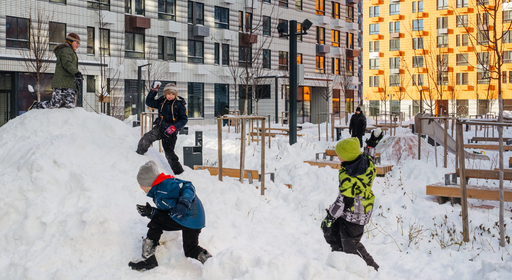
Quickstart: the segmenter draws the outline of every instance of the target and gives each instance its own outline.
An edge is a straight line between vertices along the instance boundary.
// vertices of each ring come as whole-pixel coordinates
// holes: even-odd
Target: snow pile
[[[170,173],[170,168],[155,144],[144,157],[134,153],[141,131],[112,118],[78,109],[33,110],[0,127],[0,190],[0,279],[292,279],[444,279],[453,275],[463,279],[506,279],[512,277],[511,245],[504,248],[498,246],[496,223],[499,209],[470,209],[471,243],[458,245],[461,229],[460,206],[438,205],[433,198],[425,195],[425,185],[442,180],[448,169],[436,168],[431,162],[406,159],[386,177],[375,180],[373,189],[377,197],[374,214],[362,241],[381,268],[377,273],[357,256],[330,252],[319,227],[326,208],[337,196],[337,170],[310,166],[302,161],[313,159],[315,154],[333,146],[333,142],[319,141],[317,126],[306,124],[296,144],[290,147],[286,136],[279,136],[272,140],[272,148],[266,150],[266,171],[276,173],[275,183],[271,183],[267,174],[265,197],[259,195],[258,182],[252,184],[225,177],[222,182],[204,170],[194,171],[186,167],[180,178],[192,181],[205,207],[207,223],[200,236],[200,244],[214,255],[203,266],[198,261],[183,257],[181,232],[165,232],[156,253],[160,266],[144,273],[133,271],[126,264],[140,257],[141,237],[146,234],[148,220],[138,215],[134,205],[150,201],[139,188],[135,179],[139,166],[151,159],[155,160],[163,172]],[[188,135],[179,135],[176,151],[182,162],[183,146],[194,146],[194,131],[203,131],[203,156],[205,165],[215,165],[217,161],[217,126],[192,126]],[[239,167],[240,136],[225,129],[223,138],[223,163],[225,167]],[[259,170],[261,146],[252,143],[247,149],[246,168]],[[506,223],[510,223],[510,209],[506,214]],[[285,183],[293,185],[293,192],[286,187]],[[453,230],[457,231],[452,238],[447,234]]]

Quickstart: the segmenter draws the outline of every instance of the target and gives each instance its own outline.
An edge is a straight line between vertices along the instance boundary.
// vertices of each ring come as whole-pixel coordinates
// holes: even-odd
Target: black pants
[[[155,126],[150,131],[143,135],[138,144],[136,153],[143,155],[146,153],[153,142],[158,140],[162,140],[162,144],[165,154],[167,160],[173,171],[175,175],[182,174],[183,170],[178,157],[174,151],[177,139],[177,134],[169,135],[164,135],[159,126]]]
[[[374,260],[371,255],[367,252],[364,246],[360,241],[364,232],[364,226],[351,223],[342,218],[339,218],[331,225],[330,229],[324,231],[324,237],[327,242],[331,247],[333,251],[341,251],[346,253],[359,255],[369,266],[373,266],[375,264]]]
[[[363,147],[363,142],[362,138],[364,134],[364,133],[359,135],[353,134],[352,133],[352,137],[354,137],[358,138],[360,143],[360,147]]]
[[[148,225],[147,225],[149,229],[146,237],[157,242],[159,241],[163,231],[175,231],[182,230],[183,246],[184,252],[186,257],[195,258],[196,260],[198,256],[204,249],[198,245],[198,240],[201,229],[191,229],[183,226],[174,221],[172,218],[170,218],[167,212],[160,211],[152,218]]]

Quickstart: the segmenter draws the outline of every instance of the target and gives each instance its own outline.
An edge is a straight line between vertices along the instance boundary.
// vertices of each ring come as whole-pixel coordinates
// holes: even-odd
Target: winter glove
[[[324,232],[325,232],[330,229],[330,228],[332,224],[336,219],[330,213],[328,209],[326,209],[327,214],[323,221],[322,220],[321,227]]]
[[[78,72],[74,74],[75,78],[74,82],[78,89],[80,89],[82,85],[83,80],[83,76],[81,72]]]
[[[168,127],[165,131],[166,134],[171,135],[175,132],[176,132],[176,127],[173,125],[172,125]]]
[[[188,199],[184,198],[180,198],[178,202],[174,208],[171,213],[171,216],[174,217],[180,218],[187,213],[190,208],[191,203]]]
[[[374,132],[376,131],[372,131],[371,137],[365,141],[368,147],[375,148],[381,139],[383,138],[384,134],[380,131],[376,133]],[[377,135],[379,136],[376,136]]]
[[[141,205],[137,204],[137,209],[140,215],[144,217],[147,217],[151,219],[156,213],[155,208],[151,207],[151,206],[147,201],[146,205]]]
[[[158,91],[160,86],[161,86],[161,82],[159,81],[154,81],[151,86],[151,90],[156,91]]]

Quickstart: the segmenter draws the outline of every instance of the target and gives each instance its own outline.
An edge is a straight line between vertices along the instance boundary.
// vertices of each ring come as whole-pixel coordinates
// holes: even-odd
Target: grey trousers
[[[44,109],[63,108],[61,107],[68,108],[75,108],[75,97],[76,91],[72,89],[62,89],[54,88],[52,95],[52,99],[48,101],[36,102],[32,107],[32,109]]]

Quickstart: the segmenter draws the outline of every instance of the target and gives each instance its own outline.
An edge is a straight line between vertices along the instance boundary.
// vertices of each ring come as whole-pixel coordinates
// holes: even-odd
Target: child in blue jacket
[[[155,251],[163,231],[182,231],[183,245],[184,252],[186,257],[194,258],[203,263],[212,256],[207,251],[198,245],[199,236],[201,229],[205,227],[205,213],[201,202],[195,193],[195,189],[191,182],[181,180],[171,175],[166,175],[163,173],[159,173],[157,165],[154,161],[150,161],[140,167],[137,180],[141,188],[148,196],[152,198],[157,208],[151,207],[149,203],[145,205],[137,205],[137,209],[140,215],[151,219],[148,225],[147,238],[143,238],[142,251],[142,261],[128,263],[131,268],[137,270],[149,270],[159,265],[155,256]]]

